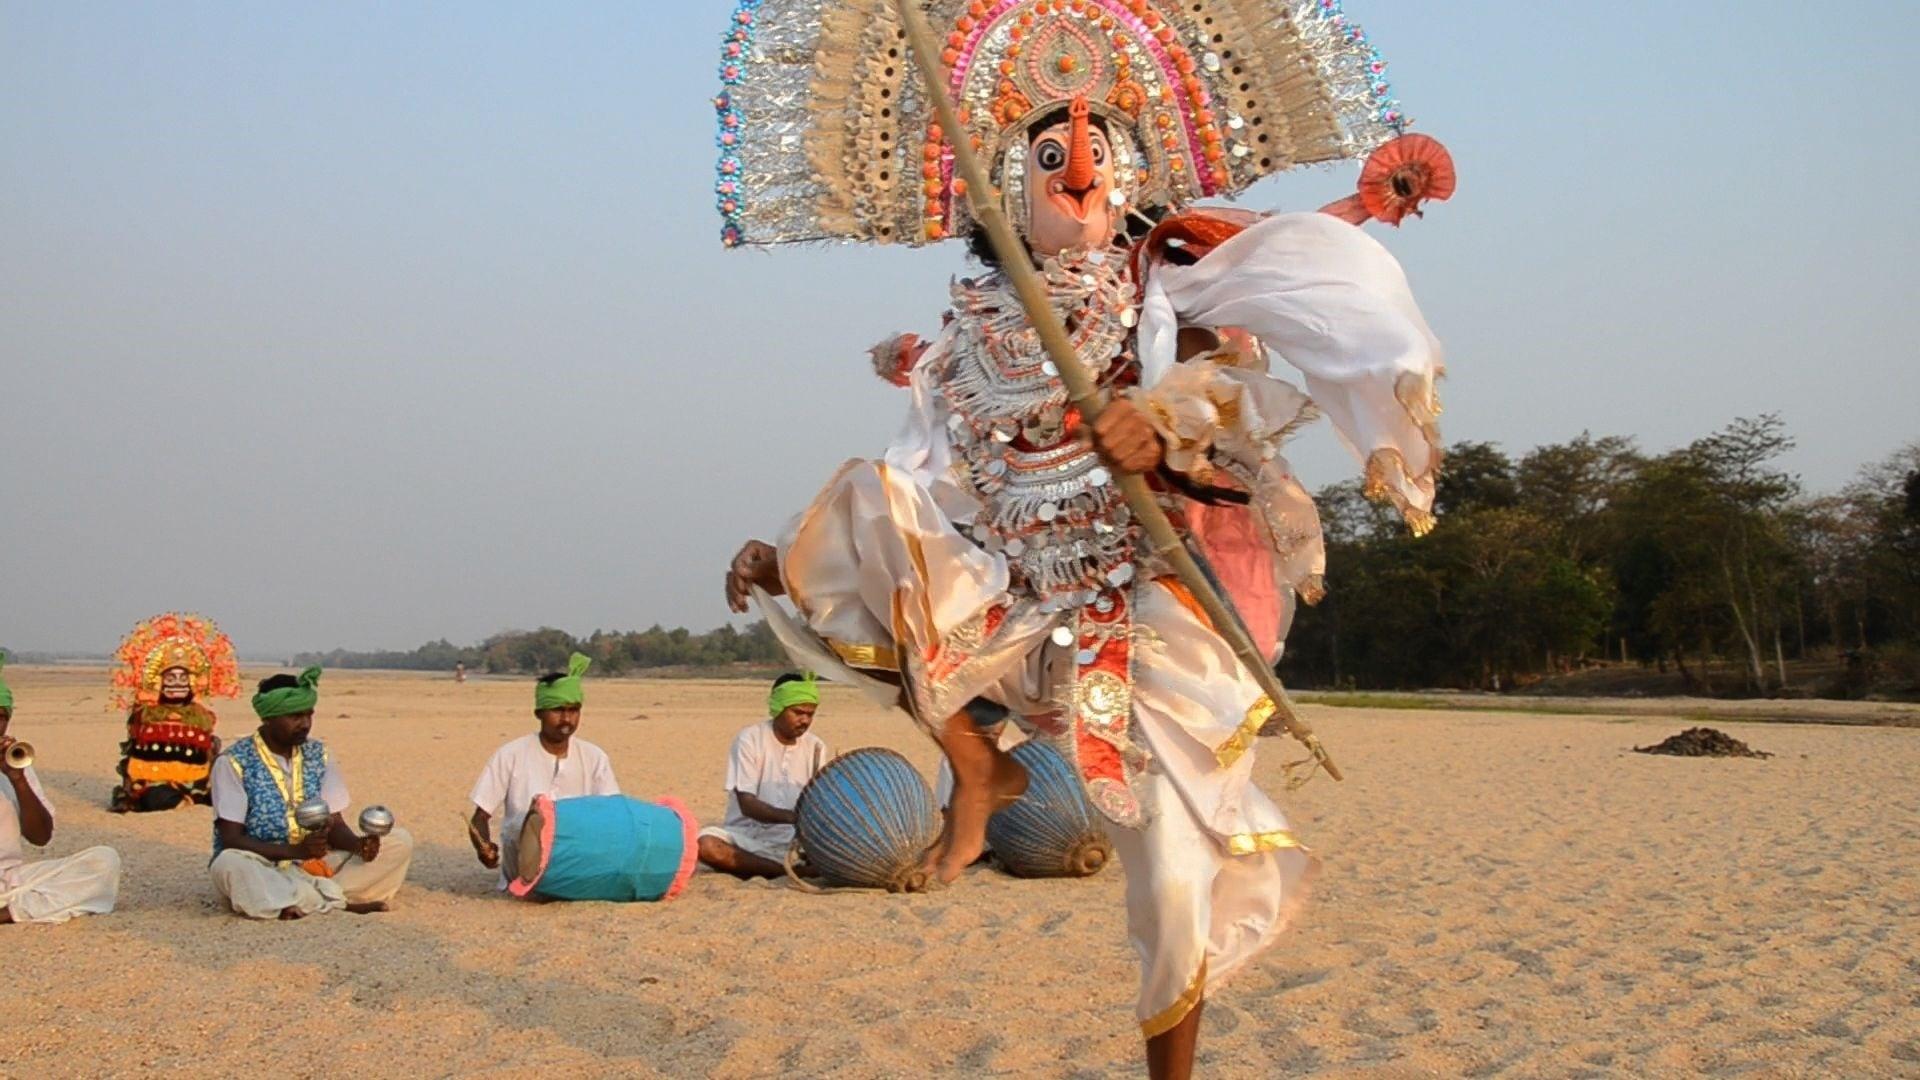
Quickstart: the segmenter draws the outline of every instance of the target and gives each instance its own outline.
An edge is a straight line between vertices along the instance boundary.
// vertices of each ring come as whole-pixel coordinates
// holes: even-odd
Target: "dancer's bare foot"
[[[950,884],[985,853],[985,827],[992,814],[1018,800],[1030,782],[1026,770],[991,742],[968,730],[958,735],[964,741],[948,752],[956,779],[944,830],[927,855],[925,866],[934,880],[941,884]]]
[[[391,910],[386,902],[359,902],[346,904],[346,909],[349,913],[358,914],[382,913]]]

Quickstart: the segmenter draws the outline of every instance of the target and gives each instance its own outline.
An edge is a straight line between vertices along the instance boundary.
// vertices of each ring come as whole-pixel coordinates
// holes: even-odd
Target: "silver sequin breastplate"
[[[980,282],[958,282],[954,288],[956,335],[938,384],[948,407],[956,480],[979,498],[986,510],[971,527],[974,541],[1007,557],[1014,589],[1038,600],[1044,611],[1101,603],[1100,593],[1132,580],[1134,541],[1129,512],[1107,468],[1078,431],[1066,390],[1010,284],[997,275]],[[1050,259],[1042,268],[1055,312],[1063,318],[1081,360],[1099,380],[1108,381],[1134,363],[1129,347],[1137,316],[1124,253],[1116,250]]]

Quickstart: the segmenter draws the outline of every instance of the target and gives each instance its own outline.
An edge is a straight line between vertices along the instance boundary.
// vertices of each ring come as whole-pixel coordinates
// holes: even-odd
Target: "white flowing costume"
[[[1435,383],[1442,357],[1394,258],[1359,228],[1327,215],[1294,213],[1262,218],[1190,266],[1151,265],[1137,307],[1141,385],[1133,394],[1166,443],[1168,465],[1198,480],[1230,476],[1249,492],[1265,580],[1235,599],[1276,656],[1297,594],[1317,600],[1324,557],[1314,506],[1278,453],[1280,441],[1317,413],[1326,415],[1366,467],[1369,494],[1392,501],[1418,531],[1430,523],[1437,450]],[[977,542],[998,511],[963,483],[956,439],[965,421],[950,407],[946,355],[964,340],[956,319],[913,368],[908,423],[882,460],[847,463],[781,539],[780,566],[787,593],[824,649],[797,644],[779,611],[768,616],[797,657],[839,656],[838,676],[860,682],[859,667],[905,671],[916,717],[931,730],[978,695],[1005,706],[1038,737],[1064,741],[1062,682],[1073,678],[1077,642],[1055,643],[1076,615],[1010,594],[1009,552]],[[1127,784],[1141,827],[1107,826],[1126,873],[1130,937],[1143,965],[1137,1015],[1148,1038],[1174,1028],[1199,1000],[1275,940],[1298,906],[1316,864],[1275,804],[1252,781],[1253,741],[1275,710],[1229,648],[1144,554],[1128,602],[1134,623],[1129,745],[1145,751]],[[1242,328],[1305,375],[1312,399],[1266,372],[1212,357],[1175,364],[1175,337],[1180,327]]]
[[[110,913],[116,903],[120,874],[120,858],[113,848],[98,845],[70,856],[25,862],[17,795],[11,783],[0,778],[0,907],[5,907],[16,923],[63,923],[78,915]],[[52,818],[54,810],[31,766],[24,770],[26,782]]]

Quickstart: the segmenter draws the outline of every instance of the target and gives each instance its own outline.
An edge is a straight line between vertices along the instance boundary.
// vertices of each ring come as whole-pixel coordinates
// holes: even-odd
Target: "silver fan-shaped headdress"
[[[1031,123],[1079,98],[1103,121],[1115,149],[1117,186],[1138,206],[1166,206],[1237,193],[1265,175],[1300,165],[1358,157],[1401,131],[1405,122],[1384,75],[1384,61],[1333,0],[930,0],[927,15],[945,37],[942,60],[965,132],[942,132],[923,90],[892,0],[740,0],[722,52],[716,192],[726,245],[757,245],[836,239],[919,245],[962,234],[973,226],[954,172],[951,139],[962,134],[991,162],[993,184],[1010,205],[1020,195],[1027,131]]]

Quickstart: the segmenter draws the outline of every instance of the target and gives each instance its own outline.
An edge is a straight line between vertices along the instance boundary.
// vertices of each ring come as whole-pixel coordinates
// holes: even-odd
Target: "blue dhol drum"
[[[619,901],[672,899],[684,888],[697,863],[697,823],[683,805],[669,797],[655,804],[619,795],[591,796],[557,800],[544,795],[537,797],[520,833],[509,891],[521,898],[533,893],[552,899]]]
[[[1029,787],[1018,801],[992,815],[987,826],[988,845],[994,857],[1010,874],[1022,877],[1084,877],[1097,873],[1112,858],[1112,846],[1084,792],[1083,784],[1067,761],[1052,747],[1030,740],[1015,747],[1008,753],[1029,772]]]
[[[926,851],[938,837],[939,825],[929,788],[904,756],[883,748],[862,748],[835,759],[822,769],[802,792],[796,807],[796,832],[802,855],[814,870],[832,885],[917,892],[927,886],[927,873],[921,868]]]

